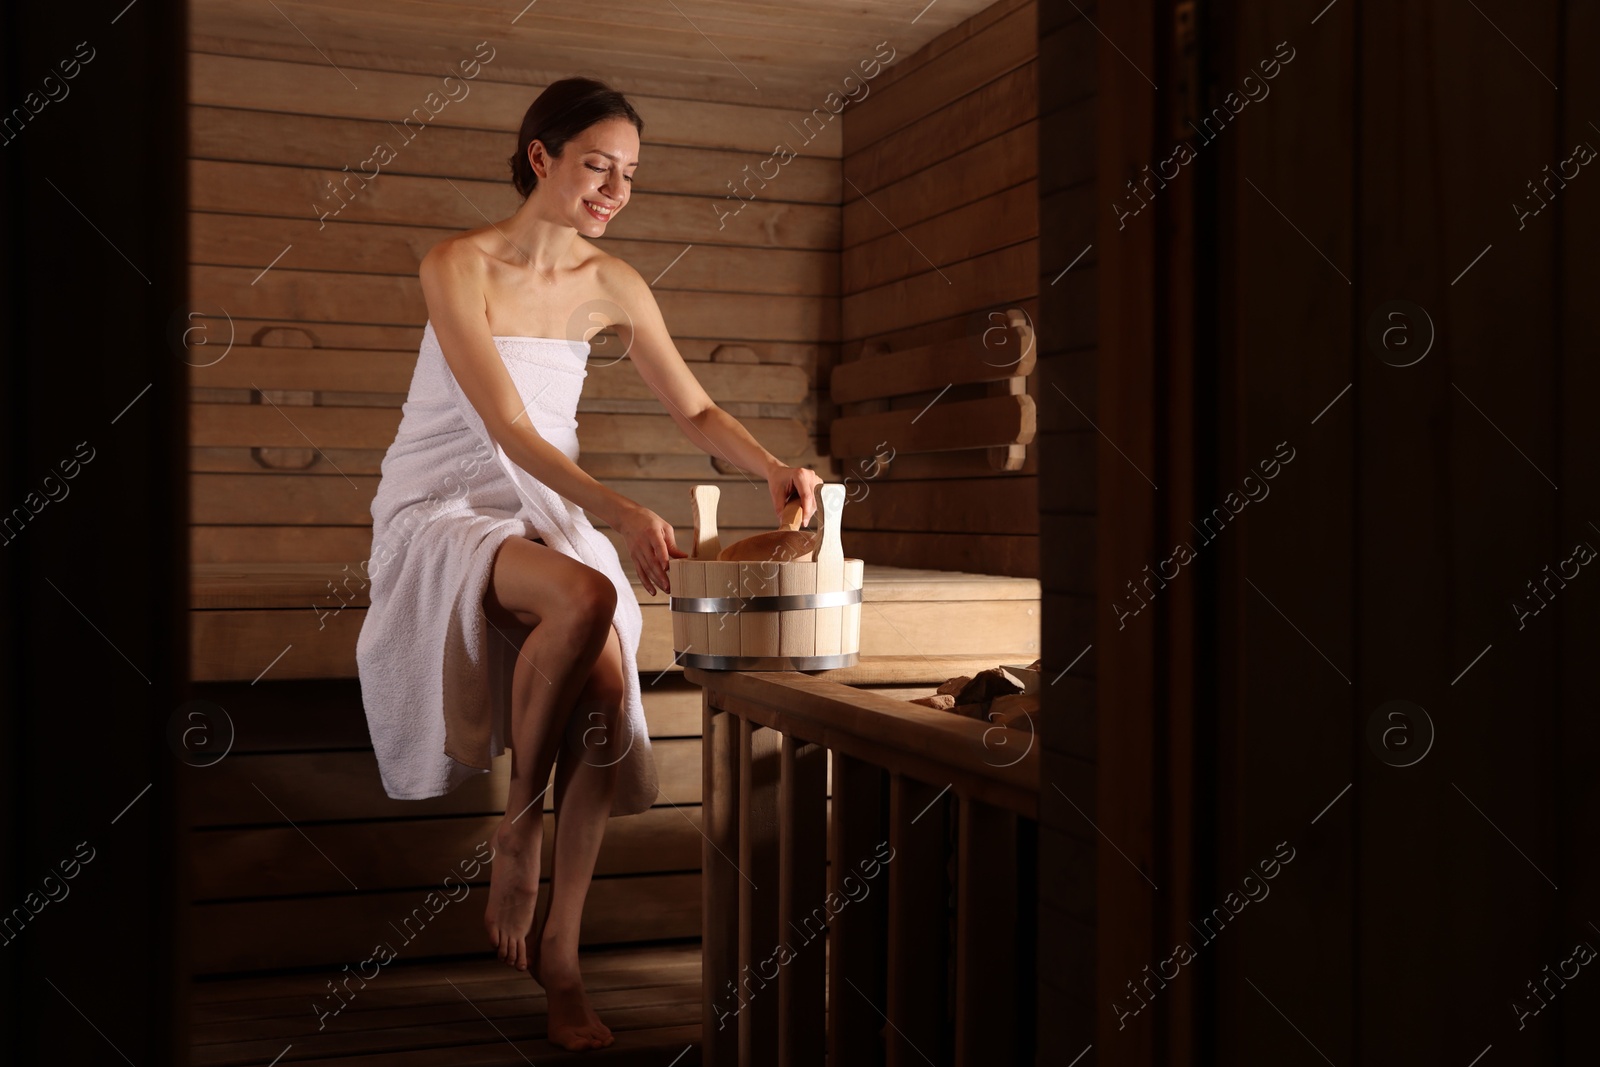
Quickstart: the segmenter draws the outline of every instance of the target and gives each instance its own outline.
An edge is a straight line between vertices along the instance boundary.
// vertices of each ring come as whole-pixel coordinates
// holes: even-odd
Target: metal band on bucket
[[[670,597],[670,610],[689,613],[719,613],[729,611],[766,611],[797,610],[845,606],[862,602],[862,590],[858,588],[839,591],[783,595],[766,595],[742,597]]]
[[[854,666],[858,661],[858,653],[811,656],[765,656],[719,655],[683,651],[676,660],[681,665],[720,670],[785,671],[799,671],[840,668]]]

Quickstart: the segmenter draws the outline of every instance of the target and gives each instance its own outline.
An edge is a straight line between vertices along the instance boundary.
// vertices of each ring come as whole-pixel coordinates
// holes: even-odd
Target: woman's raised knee
[[[603,640],[615,617],[617,602],[616,586],[604,574],[588,567],[582,578],[575,583],[571,592],[566,614],[572,626],[593,638]]]

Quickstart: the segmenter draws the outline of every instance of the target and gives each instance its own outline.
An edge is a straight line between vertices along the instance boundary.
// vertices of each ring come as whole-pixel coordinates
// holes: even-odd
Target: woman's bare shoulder
[[[476,268],[481,269],[487,266],[486,259],[491,253],[480,240],[483,229],[466,231],[448,236],[435,243],[422,258],[421,265],[448,266],[455,271]]]
[[[596,249],[596,257],[590,261],[591,285],[597,296],[614,303],[630,316],[636,313],[638,304],[650,291],[650,286],[635,267],[627,261]]]

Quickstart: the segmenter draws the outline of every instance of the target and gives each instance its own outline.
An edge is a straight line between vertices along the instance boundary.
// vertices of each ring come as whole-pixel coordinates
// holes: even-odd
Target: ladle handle
[[[789,498],[782,511],[778,530],[798,531],[801,526],[801,519],[803,512],[803,505],[797,490],[791,487]]]
[[[695,485],[691,489],[693,540],[690,558],[716,560],[721,549],[717,526],[717,507],[721,489],[715,485]]]

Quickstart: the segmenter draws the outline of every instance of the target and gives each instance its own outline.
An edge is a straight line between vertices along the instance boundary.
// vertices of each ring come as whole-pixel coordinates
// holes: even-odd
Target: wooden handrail
[[[1033,736],[802,673],[717,671],[688,666],[684,675],[703,690],[702,897],[702,1062],[710,1067],[760,1063],[779,1067],[932,1064],[938,1067],[1025,1062],[1032,1047],[1033,942],[1037,925],[1036,870],[1039,752]]]
[[[957,795],[970,797],[1030,819],[1038,819],[1039,747],[1028,731],[1006,728],[798,672],[728,672],[686,667],[684,677],[702,688],[713,709],[729,711],[790,736],[927,783],[948,784]]]

